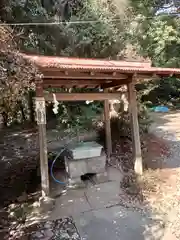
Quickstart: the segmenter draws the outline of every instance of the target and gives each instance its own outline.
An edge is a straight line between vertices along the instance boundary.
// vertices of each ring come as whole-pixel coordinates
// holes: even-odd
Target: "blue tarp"
[[[169,111],[169,108],[165,106],[155,106],[157,107],[153,107],[152,110],[155,112],[164,112],[164,113]]]

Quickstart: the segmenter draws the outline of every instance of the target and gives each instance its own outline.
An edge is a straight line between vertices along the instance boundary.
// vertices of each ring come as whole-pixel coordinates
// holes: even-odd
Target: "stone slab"
[[[122,181],[123,177],[123,175],[121,171],[113,167],[108,167],[107,170],[108,177],[109,181],[116,181],[120,183]]]
[[[98,173],[93,177],[93,181],[97,184],[108,182],[109,180],[107,172],[102,172],[104,173]]]
[[[108,182],[99,184],[88,188],[85,193],[90,204],[93,209],[97,209],[114,205],[119,203],[120,196],[119,198],[120,190],[120,184],[119,182],[111,181],[113,182]]]
[[[69,216],[78,215],[82,213],[83,212],[92,210],[84,194],[84,191],[81,189],[77,189],[75,190],[69,190],[66,192],[61,196],[56,199],[54,210],[52,212],[50,216],[50,220],[55,220],[60,218]]]
[[[81,236],[81,239],[86,240],[146,240],[161,240],[163,236],[164,230],[161,224],[156,220],[154,220],[150,212],[142,213],[138,211],[128,209],[120,206],[115,206],[117,207],[108,208],[84,213],[79,216],[75,216],[74,219],[77,228]]]

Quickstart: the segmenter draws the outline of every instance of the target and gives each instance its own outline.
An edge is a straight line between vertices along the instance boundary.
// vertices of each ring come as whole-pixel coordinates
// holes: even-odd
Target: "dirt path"
[[[157,113],[152,114],[153,123],[149,131],[166,142],[169,148],[169,154],[160,157],[161,163],[160,169],[153,169],[154,179],[156,182],[156,193],[151,195],[150,202],[151,200],[151,205],[164,214],[165,217],[167,237],[166,239],[180,239],[180,111],[163,114]],[[155,179],[156,175],[157,179]]]
[[[177,112],[163,113],[152,113],[151,115],[153,122],[151,126],[150,131],[157,135],[158,136],[168,141],[177,142],[175,141],[180,141],[180,111],[175,111]]]

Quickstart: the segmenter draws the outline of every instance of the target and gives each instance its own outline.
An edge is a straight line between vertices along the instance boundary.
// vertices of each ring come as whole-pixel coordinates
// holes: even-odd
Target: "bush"
[[[77,133],[77,134],[85,130],[89,130],[93,128],[93,122],[102,111],[103,110],[102,106],[98,103],[93,102],[89,104],[84,103],[86,102],[81,102],[77,103],[68,103],[59,105],[59,109],[57,119],[58,117],[58,125],[59,129],[68,129],[73,132]]]
[[[131,129],[130,114],[127,112],[122,112],[118,113],[117,117],[112,117],[111,120],[111,128],[112,138],[115,139],[123,138],[127,138],[131,140]],[[139,121],[140,135],[145,134],[143,133],[148,132],[149,127],[151,123],[151,121],[149,117],[147,108],[141,104],[140,104],[138,110],[139,108],[139,113],[138,115]],[[99,132],[99,137],[101,141],[104,139],[105,139],[105,125],[103,121],[100,125],[100,123],[95,124],[99,127],[97,127],[97,131]]]
[[[168,78],[164,78],[162,79],[141,84],[137,84],[136,87],[137,88],[140,101],[144,103],[147,107],[151,107],[159,105],[166,105],[173,108],[179,108],[180,104],[180,79],[174,77],[170,77]]]

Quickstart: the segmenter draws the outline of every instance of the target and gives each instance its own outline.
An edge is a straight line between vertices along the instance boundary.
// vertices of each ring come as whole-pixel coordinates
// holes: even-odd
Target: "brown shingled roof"
[[[151,63],[150,62],[122,61],[117,61],[101,60],[93,59],[73,58],[55,57],[41,56],[23,55],[24,58],[28,59],[33,62],[42,70],[50,70],[51,68],[55,68],[58,70],[76,70],[81,71],[79,70],[90,71],[96,71],[100,72],[107,71],[115,71],[130,74],[136,73],[143,74],[155,74],[164,76],[165,75],[179,75],[180,77],[180,69],[176,68],[161,68],[151,67]]]

